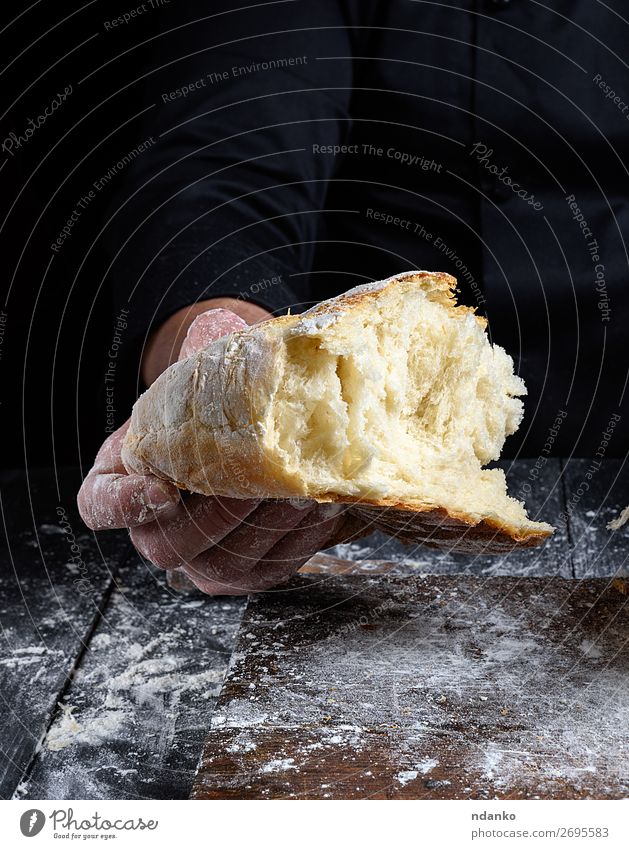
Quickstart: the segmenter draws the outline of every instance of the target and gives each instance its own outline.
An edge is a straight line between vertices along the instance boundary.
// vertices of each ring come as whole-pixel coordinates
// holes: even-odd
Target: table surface
[[[524,498],[531,513],[558,526],[555,535],[544,547],[499,557],[470,557],[405,546],[378,534],[315,558],[307,575],[297,577],[290,587],[249,600],[176,594],[166,584],[164,575],[140,559],[124,532],[89,534],[76,514],[75,495],[81,477],[76,469],[5,472],[0,478],[0,501],[5,537],[0,564],[1,616],[0,687],[3,720],[0,729],[0,798],[169,798],[284,795],[333,796],[535,795],[542,762],[549,795],[627,795],[626,730],[625,653],[627,529],[610,533],[605,526],[629,501],[629,480],[622,461],[553,460],[505,462],[511,493]],[[522,630],[511,634],[510,678],[534,657],[548,654],[544,642],[565,633],[553,668],[545,659],[531,680],[549,691],[543,737],[556,738],[560,714],[569,717],[576,735],[551,751],[530,739],[539,717],[534,706],[526,721],[513,723],[514,687],[494,699],[484,688],[493,681],[496,657],[488,648],[507,632],[486,613],[500,611]],[[360,684],[367,664],[378,703],[350,719],[347,707],[337,710],[329,676],[345,668],[345,685]],[[455,628],[410,614],[412,606],[428,612],[440,586],[465,597]],[[574,690],[596,684],[580,702],[575,722],[569,698],[547,687],[554,669]],[[258,723],[256,749],[241,735],[259,696],[265,718]],[[284,671],[265,691],[263,663],[251,663],[259,649]],[[439,656],[459,683],[455,686],[428,676],[426,665]],[[524,619],[505,601],[520,592],[539,599]],[[287,647],[278,636],[289,621],[301,623]],[[484,768],[469,766],[473,740],[477,754],[482,742]],[[408,698],[411,691],[434,703],[432,714]],[[479,733],[454,746],[467,720]],[[309,663],[294,658],[301,642],[311,648]],[[324,691],[331,704],[328,714],[314,711]],[[302,698],[299,723],[283,717]],[[346,666],[355,640],[362,665]],[[332,671],[320,659],[336,650],[338,664]],[[362,780],[354,781],[356,770],[339,769],[356,757]],[[377,727],[384,723],[403,729],[403,738]],[[387,663],[382,665],[382,624],[387,635]],[[335,769],[336,790],[320,789]],[[357,740],[358,729],[371,733],[368,746]],[[547,633],[548,606],[559,612]],[[589,606],[596,606],[592,619],[576,614]],[[421,684],[406,687],[411,670]],[[468,646],[459,635],[475,628]],[[482,629],[472,614],[483,607]],[[508,769],[524,781],[506,781]],[[601,708],[600,692],[604,692],[609,710]],[[376,787],[364,773],[379,775]],[[513,654],[514,644],[531,651]],[[464,709],[462,698],[477,700]],[[252,691],[244,704],[242,688]]]
[[[499,578],[379,574],[356,565],[343,575],[313,572],[274,594],[252,600],[246,609],[231,664],[214,712],[192,794],[195,799],[254,798],[360,799],[625,798],[629,792],[629,647],[629,607],[626,596],[605,580],[576,581],[559,578]]]

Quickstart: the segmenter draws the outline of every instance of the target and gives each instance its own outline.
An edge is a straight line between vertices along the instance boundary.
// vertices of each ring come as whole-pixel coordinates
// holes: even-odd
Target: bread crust
[[[136,403],[121,455],[128,471],[154,475],[173,482],[180,488],[207,495],[242,498],[277,498],[312,497],[299,476],[275,467],[262,448],[264,413],[282,378],[277,365],[279,348],[292,332],[320,334],[320,330],[348,312],[368,311],[372,300],[389,287],[421,288],[429,299],[444,305],[453,317],[464,319],[475,310],[455,304],[456,279],[447,274],[418,271],[404,273],[380,282],[363,286],[320,304],[303,314],[284,316],[226,336],[191,357],[170,367]],[[329,493],[315,495],[316,501],[345,503],[353,516],[407,542],[467,553],[498,553],[538,544],[552,532],[551,527],[538,524],[524,529],[497,518],[485,518],[417,502],[408,504],[390,499],[372,501]],[[485,320],[474,316],[484,328]]]
[[[476,521],[466,515],[419,503],[406,504],[387,499],[371,501],[334,496],[328,500],[348,505],[349,512],[364,523],[408,544],[420,544],[454,553],[479,554],[505,554],[517,549],[536,547],[552,534],[551,530],[528,530],[524,532],[496,518],[486,518]]]

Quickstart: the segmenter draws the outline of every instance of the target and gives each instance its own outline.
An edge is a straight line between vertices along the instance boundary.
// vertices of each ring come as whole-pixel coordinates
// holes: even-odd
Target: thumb
[[[204,312],[197,316],[190,326],[179,353],[179,361],[201,350],[220,337],[248,327],[247,323],[238,315],[228,310],[222,309],[212,309]]]

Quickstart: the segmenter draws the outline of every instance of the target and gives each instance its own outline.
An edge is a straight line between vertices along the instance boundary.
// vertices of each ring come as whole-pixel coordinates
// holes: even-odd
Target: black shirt
[[[225,295],[248,298],[276,312],[295,311],[358,284],[414,268],[447,271],[458,277],[461,300],[488,317],[491,338],[509,351],[529,388],[525,422],[508,444],[510,453],[541,454],[559,415],[562,424],[552,443],[552,453],[595,455],[611,420],[616,426],[602,453],[619,456],[627,450],[629,428],[625,426],[627,369],[629,186],[627,159],[629,136],[629,25],[621,2],[512,0],[351,2],[300,0],[254,4],[240,10],[227,3],[172,2],[161,10],[150,62],[141,70],[145,144],[125,170],[124,189],[117,193],[106,232],[111,252],[117,311],[128,308],[136,361],[147,333],[177,309],[199,299]]]

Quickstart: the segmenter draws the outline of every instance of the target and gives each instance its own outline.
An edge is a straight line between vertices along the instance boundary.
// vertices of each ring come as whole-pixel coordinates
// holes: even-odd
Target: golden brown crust
[[[408,282],[414,287],[419,285],[432,301],[436,302],[447,308],[455,317],[462,317],[471,314],[483,328],[488,324],[484,317],[476,315],[476,308],[456,303],[457,279],[445,272],[411,271],[395,275],[385,280],[363,285],[328,300],[320,302],[302,314],[280,316],[271,320],[275,326],[285,328],[297,325],[304,316],[312,317],[329,314],[331,308],[338,312],[348,312],[367,307],[369,302],[377,298],[385,290]]]
[[[422,544],[456,553],[497,554],[538,545],[550,536],[553,531],[528,528],[524,532],[496,518],[486,518],[476,521],[463,514],[456,514],[443,508],[414,503],[406,504],[389,499],[369,500],[328,494],[317,500],[348,504],[348,511],[364,523],[410,544]]]
[[[349,311],[366,306],[371,300],[375,299],[386,289],[392,287],[399,287],[400,283],[408,282],[414,286],[420,286],[432,301],[439,303],[448,309],[453,316],[462,317],[469,314],[474,315],[477,322],[484,327],[488,324],[484,318],[475,315],[476,308],[457,304],[455,293],[457,289],[457,283],[456,278],[444,272],[412,271],[399,274],[386,280],[375,283],[371,289],[369,285],[358,287],[328,301],[321,302],[311,309],[305,314],[314,316],[327,313],[332,303],[337,310]]]

